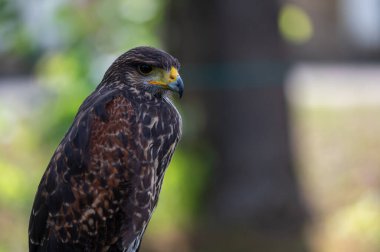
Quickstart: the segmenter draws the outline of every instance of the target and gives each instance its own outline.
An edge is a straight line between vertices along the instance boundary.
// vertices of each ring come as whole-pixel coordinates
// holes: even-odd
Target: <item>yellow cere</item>
[[[165,73],[164,76],[165,77],[161,80],[152,80],[148,82],[149,84],[161,86],[165,87],[166,86],[172,82],[174,82],[177,78],[179,75],[178,71],[175,67],[171,67],[170,71]]]
[[[170,79],[170,82],[174,81],[175,80],[176,80],[179,75],[178,71],[175,67],[171,67],[169,79]]]

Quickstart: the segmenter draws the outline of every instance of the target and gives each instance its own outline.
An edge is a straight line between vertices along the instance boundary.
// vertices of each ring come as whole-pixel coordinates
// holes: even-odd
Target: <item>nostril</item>
[[[174,81],[178,79],[179,75],[178,70],[174,67],[172,67],[169,72],[169,77],[170,81]]]

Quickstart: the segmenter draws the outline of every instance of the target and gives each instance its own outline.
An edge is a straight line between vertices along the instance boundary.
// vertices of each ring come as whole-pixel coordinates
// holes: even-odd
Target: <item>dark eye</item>
[[[138,70],[140,73],[145,75],[150,73],[153,69],[152,70],[152,66],[146,64],[142,64],[138,66]]]

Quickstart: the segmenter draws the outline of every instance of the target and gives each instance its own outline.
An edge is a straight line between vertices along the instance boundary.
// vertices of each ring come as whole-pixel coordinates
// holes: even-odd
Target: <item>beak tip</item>
[[[184,89],[184,84],[181,78],[179,76],[176,81],[169,84],[169,89],[178,93],[179,94],[179,98],[182,98]]]

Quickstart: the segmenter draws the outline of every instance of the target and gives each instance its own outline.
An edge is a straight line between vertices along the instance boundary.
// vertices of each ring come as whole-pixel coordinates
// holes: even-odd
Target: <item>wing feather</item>
[[[29,225],[29,247],[31,252],[38,251],[44,247],[50,233],[48,220],[50,215],[57,214],[62,208],[63,204],[71,204],[75,198],[73,191],[69,182],[72,176],[85,173],[87,170],[88,156],[88,149],[90,141],[91,131],[91,125],[95,115],[99,116],[99,107],[115,98],[116,90],[108,91],[98,90],[88,97],[81,106],[76,116],[72,125],[64,137],[54,154],[42,178],[37,191],[30,216]],[[96,112],[91,108],[97,108]],[[104,115],[101,115],[101,119],[104,119]]]

